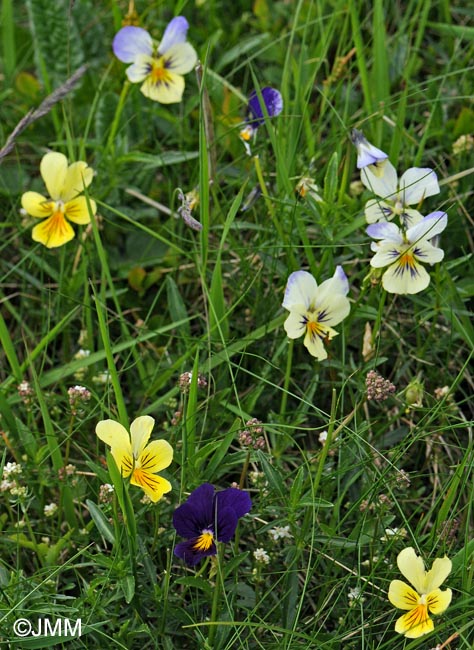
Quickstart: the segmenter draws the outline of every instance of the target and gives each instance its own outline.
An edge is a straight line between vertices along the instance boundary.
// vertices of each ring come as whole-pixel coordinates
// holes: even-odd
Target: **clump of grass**
[[[428,648],[472,648],[473,513],[472,356],[474,333],[468,305],[472,295],[472,169],[474,165],[470,71],[473,52],[471,9],[416,1],[403,8],[380,2],[257,2],[251,7],[214,0],[164,7],[162,3],[54,3],[30,0],[24,6],[3,2],[1,140],[9,149],[0,162],[0,199],[2,207],[0,412],[2,429],[0,542],[1,638],[12,647],[38,647],[33,639],[15,637],[14,621],[82,621],[81,638],[41,636],[42,648],[67,641],[69,648]],[[424,215],[439,209],[448,214],[448,226],[440,238],[445,260],[430,268],[430,287],[412,296],[386,293],[372,269],[363,206],[374,195],[361,185],[350,133],[355,127],[386,153],[399,172],[414,166],[435,169],[442,190],[418,206]],[[188,36],[203,64],[196,78],[188,74],[182,103],[166,105],[150,101],[125,79],[124,65],[113,58],[111,43],[128,12],[158,40],[173,14],[185,15],[190,25]],[[31,240],[32,219],[20,211],[22,193],[43,190],[38,163],[49,148],[88,163],[96,174],[84,198],[98,213],[65,245],[51,250]],[[245,489],[253,502],[232,540],[192,568],[174,556],[173,512],[202,483]],[[300,341],[286,338],[282,305],[288,275],[303,268],[321,284],[340,265],[349,279],[350,313],[326,345],[328,360],[316,361]],[[409,546],[424,557],[426,567],[446,554],[453,564],[445,585],[454,592],[449,610],[435,617],[432,633],[410,641],[393,630],[399,614],[386,598],[390,583],[400,577],[396,556]],[[97,422],[111,418],[126,427],[142,414],[155,418],[154,435],[174,447],[173,463],[161,473],[173,488],[154,505],[126,478],[95,433]],[[265,116],[248,155],[239,136],[250,92],[269,86],[281,90],[284,111],[276,118]],[[83,65],[88,69],[74,86],[68,80]]]

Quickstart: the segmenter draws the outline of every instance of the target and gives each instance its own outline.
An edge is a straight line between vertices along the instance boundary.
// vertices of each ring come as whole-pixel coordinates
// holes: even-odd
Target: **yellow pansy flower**
[[[96,427],[96,435],[110,447],[112,455],[124,479],[130,476],[131,484],[141,487],[147,495],[153,502],[157,502],[165,493],[171,491],[172,487],[169,481],[156,474],[170,465],[173,457],[173,450],[170,444],[164,440],[156,440],[148,443],[155,420],[149,416],[140,416],[133,421],[130,428],[130,433],[119,423],[110,419],[100,421]]]
[[[59,247],[74,238],[75,234],[70,222],[83,225],[90,223],[90,214],[86,198],[78,195],[92,183],[93,171],[86,162],[80,161],[68,165],[68,161],[65,155],[57,152],[48,152],[42,159],[40,165],[40,172],[50,197],[46,198],[37,192],[27,191],[22,195],[21,202],[23,208],[30,216],[44,220],[32,229],[32,239],[50,248]],[[92,214],[96,214],[96,205],[93,200],[89,200],[89,206]]]
[[[390,584],[388,595],[389,600],[395,607],[409,611],[396,621],[395,630],[409,638],[417,638],[432,631],[435,627],[428,613],[440,614],[446,610],[452,599],[452,589],[441,590],[439,588],[451,571],[452,564],[448,557],[439,558],[434,561],[431,569],[426,573],[422,558],[416,555],[415,551],[411,546],[401,551],[397,558],[397,564],[400,571],[414,588],[399,580],[393,580]]]

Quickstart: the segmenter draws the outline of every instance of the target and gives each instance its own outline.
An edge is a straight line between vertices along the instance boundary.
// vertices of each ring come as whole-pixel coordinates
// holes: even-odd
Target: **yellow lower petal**
[[[141,487],[150,499],[154,502],[158,501],[165,493],[171,491],[172,487],[169,481],[159,476],[146,471],[140,468],[135,468],[131,478],[131,482],[133,485]]]
[[[430,632],[434,629],[433,621],[429,618],[428,613],[427,605],[420,604],[410,611],[405,614],[396,621],[395,631],[406,636],[408,638],[417,638]]]
[[[164,72],[161,77],[156,71],[151,73],[144,82],[141,87],[141,92],[147,97],[162,104],[176,103],[181,101],[185,86],[184,79],[181,75],[169,72],[162,68]]]
[[[75,234],[73,229],[65,218],[63,213],[58,211],[33,228],[32,235],[33,240],[41,243],[49,248],[59,247],[74,238]]]

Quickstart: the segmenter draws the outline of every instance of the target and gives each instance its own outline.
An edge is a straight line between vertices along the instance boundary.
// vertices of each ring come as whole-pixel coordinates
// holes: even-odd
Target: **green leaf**
[[[86,498],[86,504],[92,518],[100,534],[108,541],[113,544],[115,544],[115,537],[109,523],[107,519],[103,513],[98,506],[92,501]]]

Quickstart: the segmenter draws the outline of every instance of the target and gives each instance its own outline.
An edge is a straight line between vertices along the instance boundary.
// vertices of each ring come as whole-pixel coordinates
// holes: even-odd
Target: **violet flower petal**
[[[152,39],[149,33],[143,28],[132,26],[126,26],[118,31],[113,40],[112,48],[116,57],[123,62],[128,63],[134,62],[137,56],[141,54],[145,54],[151,56],[153,52],[153,48]]]
[[[214,525],[214,512],[213,508],[214,488],[211,484],[203,484],[191,493],[186,502],[177,508],[173,514],[173,524],[179,536],[190,539],[199,536],[204,528]]]
[[[182,16],[177,16],[170,21],[166,28],[158,49],[159,54],[162,55],[173,45],[185,42],[189,25],[187,20]]]
[[[238,516],[232,507],[222,507],[216,504],[215,525],[215,537],[218,541],[226,543],[230,541],[233,537],[238,523]]]
[[[283,100],[280,92],[270,87],[265,87],[261,89],[261,96],[265,105],[268,116],[273,117],[281,113],[283,106]],[[255,90],[249,95],[248,108],[248,114],[247,121],[251,122],[254,127],[257,127],[264,122],[264,111],[259,96]]]
[[[249,495],[246,491],[235,488],[228,488],[222,491],[221,491],[216,494],[216,509],[218,510],[227,507],[231,507],[235,512],[237,517],[240,518],[249,512],[252,506],[252,503]]]

